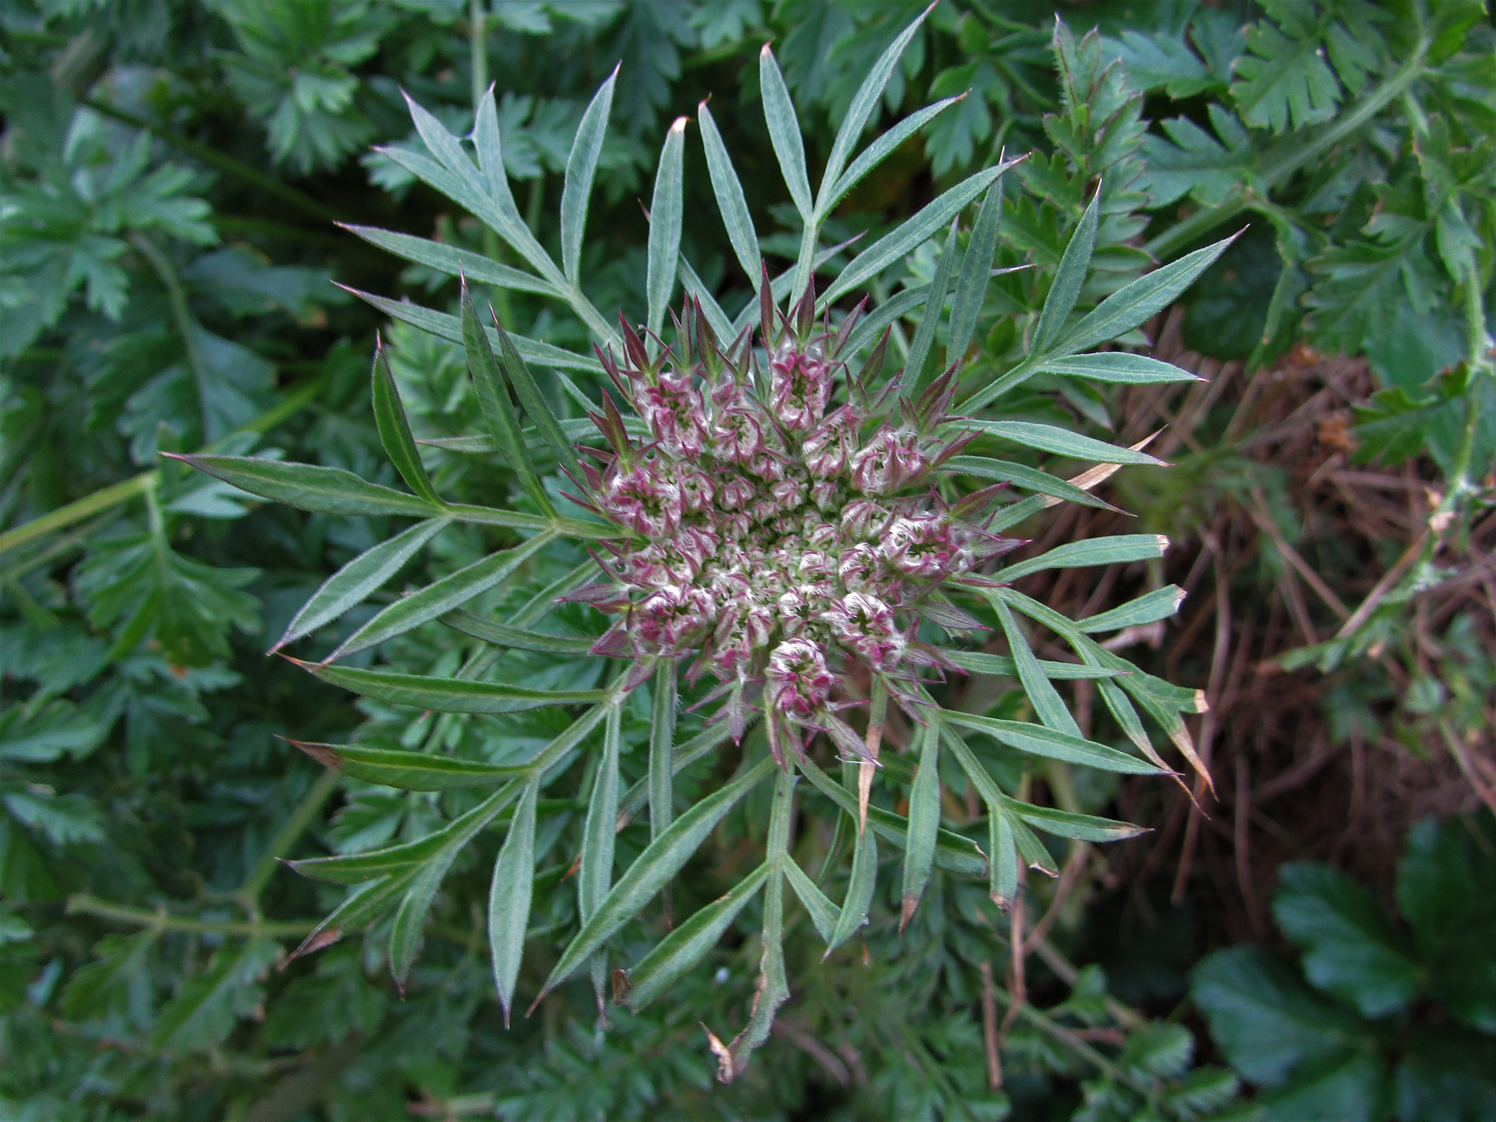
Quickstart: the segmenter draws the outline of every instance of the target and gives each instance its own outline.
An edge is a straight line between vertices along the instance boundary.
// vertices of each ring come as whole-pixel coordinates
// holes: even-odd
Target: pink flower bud
[[[865,494],[874,495],[891,494],[925,473],[929,463],[918,448],[919,436],[916,432],[892,430],[886,427],[874,435],[868,444],[852,457],[851,468],[853,485]]]
[[[820,421],[830,395],[832,366],[824,359],[824,345],[814,341],[802,352],[793,339],[785,339],[770,358],[770,408],[781,424],[791,431],[805,431]]]
[[[684,512],[699,513],[711,509],[714,497],[714,488],[712,480],[702,472],[692,469],[683,469],[678,472],[678,485],[681,492]]]
[[[830,694],[834,679],[827,666],[824,656],[815,644],[805,639],[790,639],[778,645],[768,658],[766,698],[774,708],[795,718],[808,717],[824,708]]]
[[[822,617],[830,626],[840,642],[863,657],[876,671],[890,668],[901,659],[907,641],[898,629],[893,609],[880,598],[860,592],[854,592],[828,607]]]
[[[876,502],[869,500],[857,500],[847,504],[843,509],[841,523],[843,532],[853,539],[869,540],[877,538],[892,517],[890,513]]]
[[[699,457],[707,441],[705,408],[700,392],[693,386],[690,372],[667,372],[661,373],[658,384],[644,386],[636,391],[636,406],[655,438],[667,450],[683,456]]]
[[[747,406],[720,410],[714,419],[711,432],[713,444],[719,456],[733,463],[746,466],[765,449],[763,431],[754,414],[756,410]]]
[[[850,411],[844,407],[835,412],[803,442],[801,451],[805,466],[812,476],[818,479],[830,479],[840,475],[846,470],[852,452],[853,436]]]
[[[647,461],[638,464],[631,470],[615,477],[609,482],[604,500],[604,511],[624,525],[647,537],[659,537],[673,532],[678,525],[682,510],[682,498],[679,488],[671,481],[660,478],[655,465]]]
[[[791,477],[779,481],[771,485],[770,492],[776,504],[783,510],[792,510],[798,507],[804,502],[806,489],[804,483]]]

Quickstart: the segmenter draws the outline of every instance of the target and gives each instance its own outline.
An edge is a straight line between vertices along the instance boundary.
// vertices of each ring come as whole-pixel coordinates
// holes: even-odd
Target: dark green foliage
[[[732,316],[753,313],[758,249],[784,268],[800,254],[803,220],[779,187],[779,155],[765,125],[758,48],[772,38],[814,183],[849,113],[864,113],[863,147],[922,104],[959,95],[838,200],[806,199],[829,247],[819,287],[947,187],[1033,154],[876,268],[865,282],[895,328],[891,369],[911,340],[967,355],[964,393],[986,394],[1044,343],[1083,338],[1102,301],[1215,238],[1252,226],[1186,296],[1189,345],[1266,367],[1296,343],[1368,358],[1381,386],[1353,418],[1358,461],[1421,466],[1454,539],[1489,505],[1496,419],[1489,337],[1496,34],[1477,1],[1067,5],[947,1],[928,14],[870,105],[855,102],[864,75],[924,4],[741,0],[389,0],[0,2],[0,1114],[26,1118],[397,1119],[419,1111],[519,1118],[1246,1119],[1237,1078],[1167,1015],[1173,995],[1107,950],[1117,1007],[1101,969],[1029,964],[1029,999],[1003,1035],[1004,1090],[987,1085],[983,966],[1004,1016],[1010,927],[989,896],[1014,897],[1024,865],[1060,867],[1084,845],[1130,835],[1107,781],[1076,781],[1057,750],[1150,769],[1145,719],[1176,735],[1196,701],[1087,642],[1165,618],[1171,575],[1107,601],[1070,636],[1020,596],[983,612],[1004,643],[977,668],[1012,680],[978,717],[999,733],[1066,721],[1050,680],[1069,698],[1080,652],[1101,698],[1094,733],[926,739],[923,773],[891,751],[863,842],[848,828],[856,780],[796,792],[836,833],[798,828],[783,915],[790,999],[759,1063],[720,1089],[702,1030],[748,1020],[768,892],[703,912],[752,873],[770,818],[771,783],[747,791],[689,862],[665,870],[674,937],[658,904],[612,938],[643,992],[598,1016],[587,963],[527,1021],[521,1014],[617,873],[636,867],[674,782],[673,821],[731,778],[693,716],[664,738],[648,684],[618,714],[612,787],[572,753],[565,787],[521,781],[577,715],[530,705],[609,689],[585,653],[605,620],[581,604],[537,614],[575,584],[583,550],[533,539],[549,519],[587,526],[563,476],[599,385],[588,338],[663,314],[669,230],[652,235],[636,199],[669,214],[672,179],[652,174],[672,116],[688,113],[679,207],[681,280]],[[1194,989],[1216,1044],[1273,1118],[1492,1118],[1492,831],[1485,821],[1420,827],[1399,874],[1397,917],[1362,886],[1325,866],[1290,866],[1275,911],[1303,966],[1245,947],[1206,960]],[[1030,364],[963,465],[976,480],[1011,480],[1013,525],[1081,495],[1061,469],[1116,443],[1116,388],[1162,377],[1136,330],[1111,350]],[[1485,723],[1496,682],[1478,631],[1462,613],[1437,633],[1447,657],[1413,676],[1391,734],[1444,754]],[[421,182],[428,154],[400,91],[456,138],[473,132],[486,184],[507,172],[503,215],[563,267],[516,285],[534,259]],[[1401,658],[1416,592],[1437,583],[1436,537],[1356,632],[1304,650],[1298,661],[1376,669],[1367,652]],[[1153,526],[1251,493],[1236,431],[1176,467],[1172,488],[1135,507]],[[570,252],[562,176],[592,94],[621,60],[607,133],[596,150],[588,237]],[[709,113],[737,172],[753,247],[716,220],[721,193],[698,147]],[[1373,684],[1353,676],[1336,685],[1337,734],[1377,725]],[[287,644],[312,663],[342,647],[360,699],[262,652]],[[556,314],[553,296],[571,282],[599,321]],[[723,934],[670,958],[692,934],[687,917],[719,919]],[[492,385],[469,380],[470,337],[491,353]],[[1049,940],[1078,954],[1075,896]],[[431,678],[466,698],[448,708],[417,692]],[[474,109],[492,80],[495,148]],[[1030,920],[1053,895],[1029,875]],[[614,798],[625,825],[601,854]],[[332,279],[388,300],[352,302]],[[938,277],[950,301],[922,314]],[[222,469],[200,475],[162,452]]]
[[[1366,887],[1325,865],[1284,865],[1273,910],[1279,926],[1302,954],[1302,975],[1273,952],[1249,946],[1217,952],[1195,968],[1192,993],[1223,1053],[1242,1077],[1259,1086],[1266,1118],[1289,1120],[1331,1118],[1363,1122],[1390,1117],[1405,1121],[1496,1118],[1496,969],[1490,949],[1496,939],[1496,850],[1492,816],[1419,824],[1398,869],[1397,900],[1402,922],[1396,921]]]

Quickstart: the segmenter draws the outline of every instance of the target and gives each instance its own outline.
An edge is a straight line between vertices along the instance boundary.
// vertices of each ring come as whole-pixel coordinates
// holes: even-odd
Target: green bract
[[[950,100],[917,113],[858,152],[860,138],[920,18],[886,49],[850,103],[817,190],[811,188],[798,121],[773,53],[764,47],[759,70],[769,135],[802,229],[794,264],[771,278],[732,163],[705,103],[698,118],[713,189],[734,251],[759,295],[730,317],[681,254],[684,117],[669,128],[654,180],[640,331],[593,304],[581,284],[587,208],[610,114],[614,77],[604,83],[580,121],[562,190],[559,265],[524,223],[510,191],[493,91],[481,101],[471,137],[456,137],[415,102],[409,109],[427,154],[391,147],[384,155],[482,220],[524,269],[424,239],[354,226],[353,233],[428,268],[465,277],[460,316],[366,295],[387,314],[462,345],[487,429],[463,449],[503,460],[516,481],[513,506],[449,504],[428,474],[382,350],[374,357],[373,402],[380,439],[406,490],[370,482],[340,469],[215,454],[182,458],[241,490],[322,513],[400,515],[417,521],[335,573],[291,622],[283,646],[356,608],[447,527],[466,521],[505,531],[514,543],[380,609],[309,672],[376,702],[463,716],[553,708],[565,715],[554,738],[499,765],[389,747],[306,745],[316,758],[361,780],[422,792],[476,787],[484,796],[431,836],[380,850],[295,863],[304,874],[358,887],[302,946],[308,950],[392,910],[390,967],[404,985],[437,890],[465,845],[502,817],[509,829],[494,868],[488,922],[495,981],[507,1015],[516,994],[540,833],[560,814],[580,813],[575,868],[577,925],[540,993],[586,972],[601,995],[623,931],[757,786],[768,785],[766,853],[727,895],[682,922],[614,977],[614,994],[639,1008],[694,966],[761,891],[762,958],[751,1022],[730,1044],[711,1037],[724,1082],[739,1075],[790,992],[784,961],[786,881],[830,952],[862,926],[878,873],[878,838],[901,852],[904,923],[913,915],[934,867],[986,879],[1001,907],[1015,900],[1026,866],[1056,872],[1038,832],[1096,842],[1133,836],[1132,825],[1035,805],[1002,787],[973,745],[978,737],[1034,758],[1124,773],[1171,774],[1138,713],[1146,713],[1191,765],[1201,768],[1180,714],[1202,709],[1202,694],[1148,676],[1091,637],[1173,615],[1183,594],[1171,586],[1079,623],[1020,593],[1013,582],[1039,570],[1158,559],[1168,541],[1150,533],[1070,542],[1031,556],[998,534],[1063,501],[1102,505],[1088,490],[1118,466],[1159,461],[1055,426],[1004,419],[1002,395],[1038,373],[1118,383],[1188,379],[1183,370],[1126,352],[1082,353],[1130,332],[1172,302],[1229,244],[1222,240],[1119,288],[1084,316],[1072,314],[1090,270],[1100,208],[1099,191],[1067,247],[1024,360],[974,382],[959,376],[992,272],[1007,160],[963,180],[854,255],[815,295],[825,221],[850,188]],[[466,281],[547,296],[566,306],[593,336],[590,355],[510,333],[477,311]],[[461,633],[466,660],[455,674],[414,675],[340,661],[436,620]],[[838,904],[793,859],[789,842],[797,816],[829,813],[853,846],[848,886]],[[1014,720],[944,707],[945,677],[969,673],[1017,678],[1034,719]],[[944,233],[939,266],[930,285],[879,305],[851,304],[880,274]],[[1087,739],[1052,683],[1090,677],[1130,743],[1126,750]],[[622,712],[648,683],[652,717],[647,772],[636,790],[621,781]],[[978,840],[941,829],[942,760],[987,806],[987,828]],[[872,802],[884,729],[912,759],[907,814]],[[536,571],[563,573],[510,619],[484,618],[463,605]],[[1011,444],[1101,465],[1068,481],[999,457]],[[511,648],[548,657],[560,671],[541,683],[512,682],[498,661]],[[681,801],[672,776],[712,752],[726,780]],[[598,629],[586,638],[547,629],[559,603],[587,602]],[[885,362],[891,323],[924,307],[900,374]],[[619,869],[614,835],[647,806],[650,841]],[[1076,660],[1040,660],[1031,635],[1044,627]],[[688,303],[667,347],[666,314],[679,286]],[[1003,640],[1006,656],[962,648],[987,634]],[[557,413],[563,398],[593,414],[595,426]],[[969,237],[960,236],[961,215],[976,207]]]

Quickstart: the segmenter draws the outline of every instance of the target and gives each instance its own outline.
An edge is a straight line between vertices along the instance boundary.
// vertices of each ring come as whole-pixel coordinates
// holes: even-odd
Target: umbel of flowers
[[[945,435],[956,378],[949,370],[917,394],[898,378],[885,381],[874,398],[887,337],[855,377],[838,356],[862,308],[845,317],[836,333],[814,316],[810,290],[788,318],[765,300],[762,362],[756,358],[749,331],[724,348],[698,308],[689,304],[677,326],[678,348],[651,346],[624,322],[624,359],[599,351],[604,367],[648,431],[647,443],[635,444],[610,396],[596,422],[611,445],[586,472],[594,509],[632,532],[597,559],[609,579],[573,593],[619,616],[593,652],[634,659],[629,681],[641,683],[661,660],[686,661],[688,681],[709,673],[721,682],[710,698],[726,698],[719,714],[740,740],[751,708],[762,709],[774,758],[801,751],[806,732],[825,731],[847,755],[876,754],[836,713],[873,692],[913,709],[917,693],[915,667],[940,665],[936,652],[915,637],[921,617],[956,627],[982,626],[941,597],[941,585],[1020,543],[984,533],[979,516],[997,490],[988,488],[950,507],[931,486],[931,474],[970,439]]]

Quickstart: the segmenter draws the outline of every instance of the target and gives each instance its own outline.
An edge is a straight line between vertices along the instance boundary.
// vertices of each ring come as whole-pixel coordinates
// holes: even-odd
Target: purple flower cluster
[[[697,312],[682,333],[683,356],[664,348],[655,359],[625,324],[626,364],[603,354],[604,365],[648,429],[649,441],[635,445],[610,399],[596,421],[613,446],[601,469],[587,468],[596,509],[631,532],[632,539],[608,545],[613,555],[598,559],[612,581],[584,590],[585,597],[621,615],[596,650],[635,659],[638,681],[661,659],[690,660],[688,678],[711,672],[731,697],[726,714],[740,735],[747,706],[759,699],[790,726],[830,728],[845,674],[858,662],[895,691],[912,680],[912,666],[933,662],[915,638],[922,603],[938,585],[1010,545],[980,532],[920,485],[965,441],[938,443],[933,435],[949,404],[952,378],[943,379],[912,406],[889,388],[876,403],[835,357],[838,340],[827,331],[785,330],[768,348],[767,379],[754,366],[746,337],[724,354]]]

